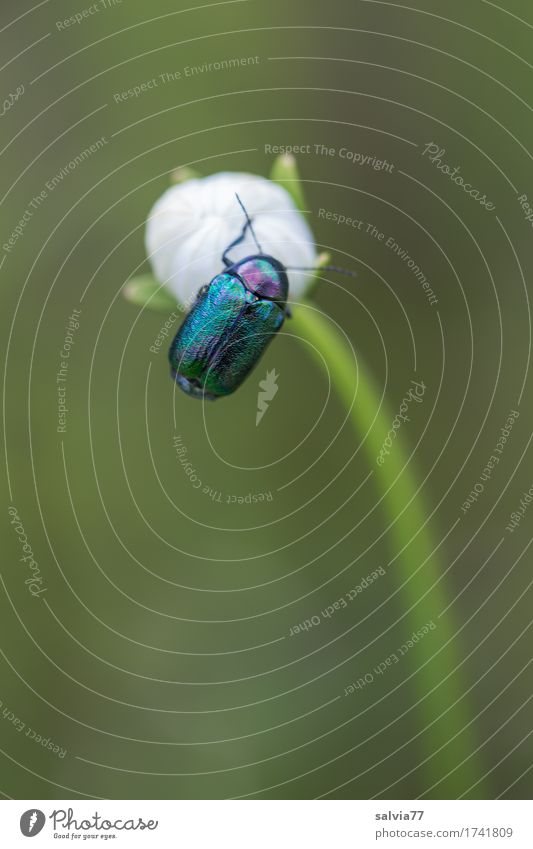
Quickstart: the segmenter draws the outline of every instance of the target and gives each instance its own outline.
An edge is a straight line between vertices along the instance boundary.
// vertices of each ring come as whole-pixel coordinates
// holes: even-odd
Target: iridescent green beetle
[[[287,269],[279,260],[263,253],[254,232],[252,222],[238,195],[237,199],[243,210],[246,220],[241,233],[225,250],[222,259],[225,270],[200,289],[195,302],[176,334],[169,351],[172,377],[184,392],[195,397],[213,400],[234,392],[254,367],[290,313],[286,303],[289,289]],[[243,242],[249,228],[259,252],[234,263],[227,255],[235,246]],[[330,270],[343,271],[330,266]]]

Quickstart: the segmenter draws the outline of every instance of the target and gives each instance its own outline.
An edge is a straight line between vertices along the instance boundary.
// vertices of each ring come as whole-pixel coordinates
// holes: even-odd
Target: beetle
[[[252,222],[240,198],[235,195],[245,215],[245,222],[240,234],[225,250],[222,256],[224,270],[199,290],[195,301],[176,334],[169,351],[172,378],[184,392],[194,397],[211,400],[228,395],[235,391],[254,367],[290,313],[287,303],[289,288],[287,268],[275,257],[263,253],[254,231]],[[244,240],[249,229],[259,252],[234,263],[229,257],[230,251]],[[331,266],[323,270],[345,271]]]

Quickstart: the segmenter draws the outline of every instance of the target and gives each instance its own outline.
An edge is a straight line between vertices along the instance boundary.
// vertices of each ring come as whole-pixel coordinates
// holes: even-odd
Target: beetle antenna
[[[246,218],[247,226],[250,230],[250,231],[258,249],[259,253],[263,253],[262,249],[259,243],[254,230],[251,219],[242,201],[236,192],[236,197],[238,202],[242,209]]]
[[[358,275],[356,271],[345,269],[341,267],[333,266],[327,265],[329,266],[313,267],[287,267],[287,270],[313,271],[317,272],[324,271],[332,271],[340,273],[349,276],[353,277],[357,277]]]

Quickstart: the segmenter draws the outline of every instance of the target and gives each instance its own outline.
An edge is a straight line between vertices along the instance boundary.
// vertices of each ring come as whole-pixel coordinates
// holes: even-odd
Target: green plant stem
[[[353,353],[337,327],[311,303],[304,303],[295,308],[290,330],[303,341],[305,348],[323,369],[327,365],[333,389],[348,410],[358,438],[364,440],[364,450],[371,468],[375,469],[374,482],[390,531],[394,552],[392,565],[397,583],[401,586],[399,597],[406,612],[406,638],[429,622],[434,621],[438,627],[418,643],[410,659],[417,667],[410,681],[419,700],[417,726],[424,730],[418,738],[421,766],[421,787],[435,786],[426,798],[456,798],[482,777],[484,772],[475,755],[464,685],[454,642],[456,632],[450,610],[438,618],[447,605],[446,591],[439,562],[440,557],[428,526],[413,469],[398,435],[383,466],[377,466],[376,460],[394,418],[383,403],[373,378],[358,354],[356,369]],[[467,797],[485,798],[481,780]],[[400,781],[391,792],[402,792]],[[390,704],[391,716],[395,715],[394,705]]]

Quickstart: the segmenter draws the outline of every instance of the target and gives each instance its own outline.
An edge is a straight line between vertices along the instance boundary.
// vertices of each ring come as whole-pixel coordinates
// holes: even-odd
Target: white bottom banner
[[[518,847],[532,849],[531,803],[526,801],[343,801],[82,801],[4,801],[0,803],[1,847],[28,846],[28,839],[36,838],[35,847],[69,843],[120,846],[193,847],[215,849],[273,849],[323,849],[331,847],[403,846],[407,847],[466,846]]]

